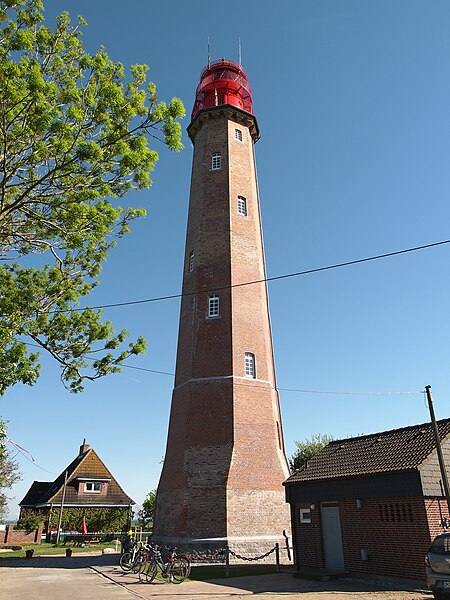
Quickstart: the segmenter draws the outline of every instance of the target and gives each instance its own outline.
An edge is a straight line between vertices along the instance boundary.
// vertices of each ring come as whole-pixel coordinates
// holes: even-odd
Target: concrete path
[[[189,581],[178,585],[157,581],[150,584],[140,583],[138,577],[133,574],[123,573],[118,567],[104,566],[98,566],[94,569],[104,576],[114,581],[143,599],[148,600],[194,600],[198,599],[219,600],[247,598],[252,595],[260,596],[262,600],[364,600],[430,600],[431,595],[427,592],[411,592],[383,590],[369,585],[343,581],[321,582],[293,578],[290,573],[218,579],[205,582]]]
[[[150,584],[140,583],[137,575],[124,573],[117,565],[119,555],[105,555],[93,554],[68,557],[36,557],[31,560],[20,559],[0,560],[0,598],[10,600],[27,600],[31,598],[50,600],[130,600],[134,597],[144,600],[250,600],[249,596],[257,596],[264,600],[432,600],[430,593],[425,591],[395,591],[373,587],[355,582],[335,581],[325,583],[292,578],[290,573],[221,579],[205,582],[185,582],[179,585],[157,582]]]

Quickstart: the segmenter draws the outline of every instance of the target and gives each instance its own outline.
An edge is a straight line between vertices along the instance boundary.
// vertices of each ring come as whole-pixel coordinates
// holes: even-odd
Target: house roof
[[[57,505],[61,503],[66,471],[67,473],[67,483],[64,501],[64,505],[101,505],[127,506],[135,503],[123,490],[93,449],[86,444],[80,447],[80,453],[53,482],[34,482],[18,506],[30,506],[55,504]],[[106,495],[91,495],[78,493],[78,485],[80,480],[100,480],[109,481]]]
[[[23,499],[20,504],[25,506],[30,505],[34,505],[40,502],[43,496],[48,492],[49,488],[53,485],[52,482],[44,482],[34,481],[30,488]]]
[[[330,479],[381,473],[417,470],[421,464],[435,448],[434,438],[431,423],[422,424],[363,436],[332,441],[308,461],[308,463],[288,478],[285,484],[307,481]],[[444,419],[437,422],[441,440],[450,434],[450,419]]]

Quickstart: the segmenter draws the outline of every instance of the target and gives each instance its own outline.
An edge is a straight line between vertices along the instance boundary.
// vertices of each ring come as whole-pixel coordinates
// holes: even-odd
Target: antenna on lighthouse
[[[210,59],[211,61],[210,52],[210,39],[208,35],[208,59],[207,64],[209,69],[210,65]]]
[[[239,37],[238,40],[238,63],[240,67],[242,65],[241,56],[241,41]]]

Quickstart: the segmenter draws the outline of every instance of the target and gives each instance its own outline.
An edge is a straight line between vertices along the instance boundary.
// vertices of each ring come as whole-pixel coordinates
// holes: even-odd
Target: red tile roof
[[[363,436],[332,441],[326,446],[305,465],[287,479],[286,484],[306,481],[365,475],[379,473],[413,470],[417,469],[425,459],[434,450],[435,445],[431,423],[422,424]],[[450,434],[450,418],[437,421],[441,440]]]

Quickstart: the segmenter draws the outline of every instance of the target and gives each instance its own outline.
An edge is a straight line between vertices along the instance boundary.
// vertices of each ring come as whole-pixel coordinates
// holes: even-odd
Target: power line
[[[409,253],[443,245],[450,243],[450,239],[442,241],[377,255],[330,265],[266,278],[204,290],[200,290],[195,292],[187,292],[138,300],[98,305],[91,307],[82,307],[63,310],[46,311],[52,314],[59,313],[77,312],[89,309],[94,310],[104,308],[110,308],[142,304],[186,297],[215,292],[240,287],[290,278],[311,274],[363,263]]]
[[[280,391],[293,392],[315,394],[345,395],[413,395],[422,394],[425,392],[423,390],[415,391],[326,391],[310,390],[287,388],[278,388]]]
[[[425,390],[415,391],[338,391],[316,390],[309,390],[293,388],[284,388],[278,387],[277,390],[280,391],[313,394],[345,395],[412,395],[423,394]],[[120,368],[126,368],[131,369],[174,377],[175,373],[134,366],[135,365],[119,364]],[[39,345],[27,342],[26,344],[33,347],[40,348]],[[252,387],[260,387],[266,389],[266,386],[253,385]],[[92,361],[96,359],[90,357],[84,357],[87,359]],[[239,384],[239,382],[234,382],[238,385],[249,385],[247,384]]]

